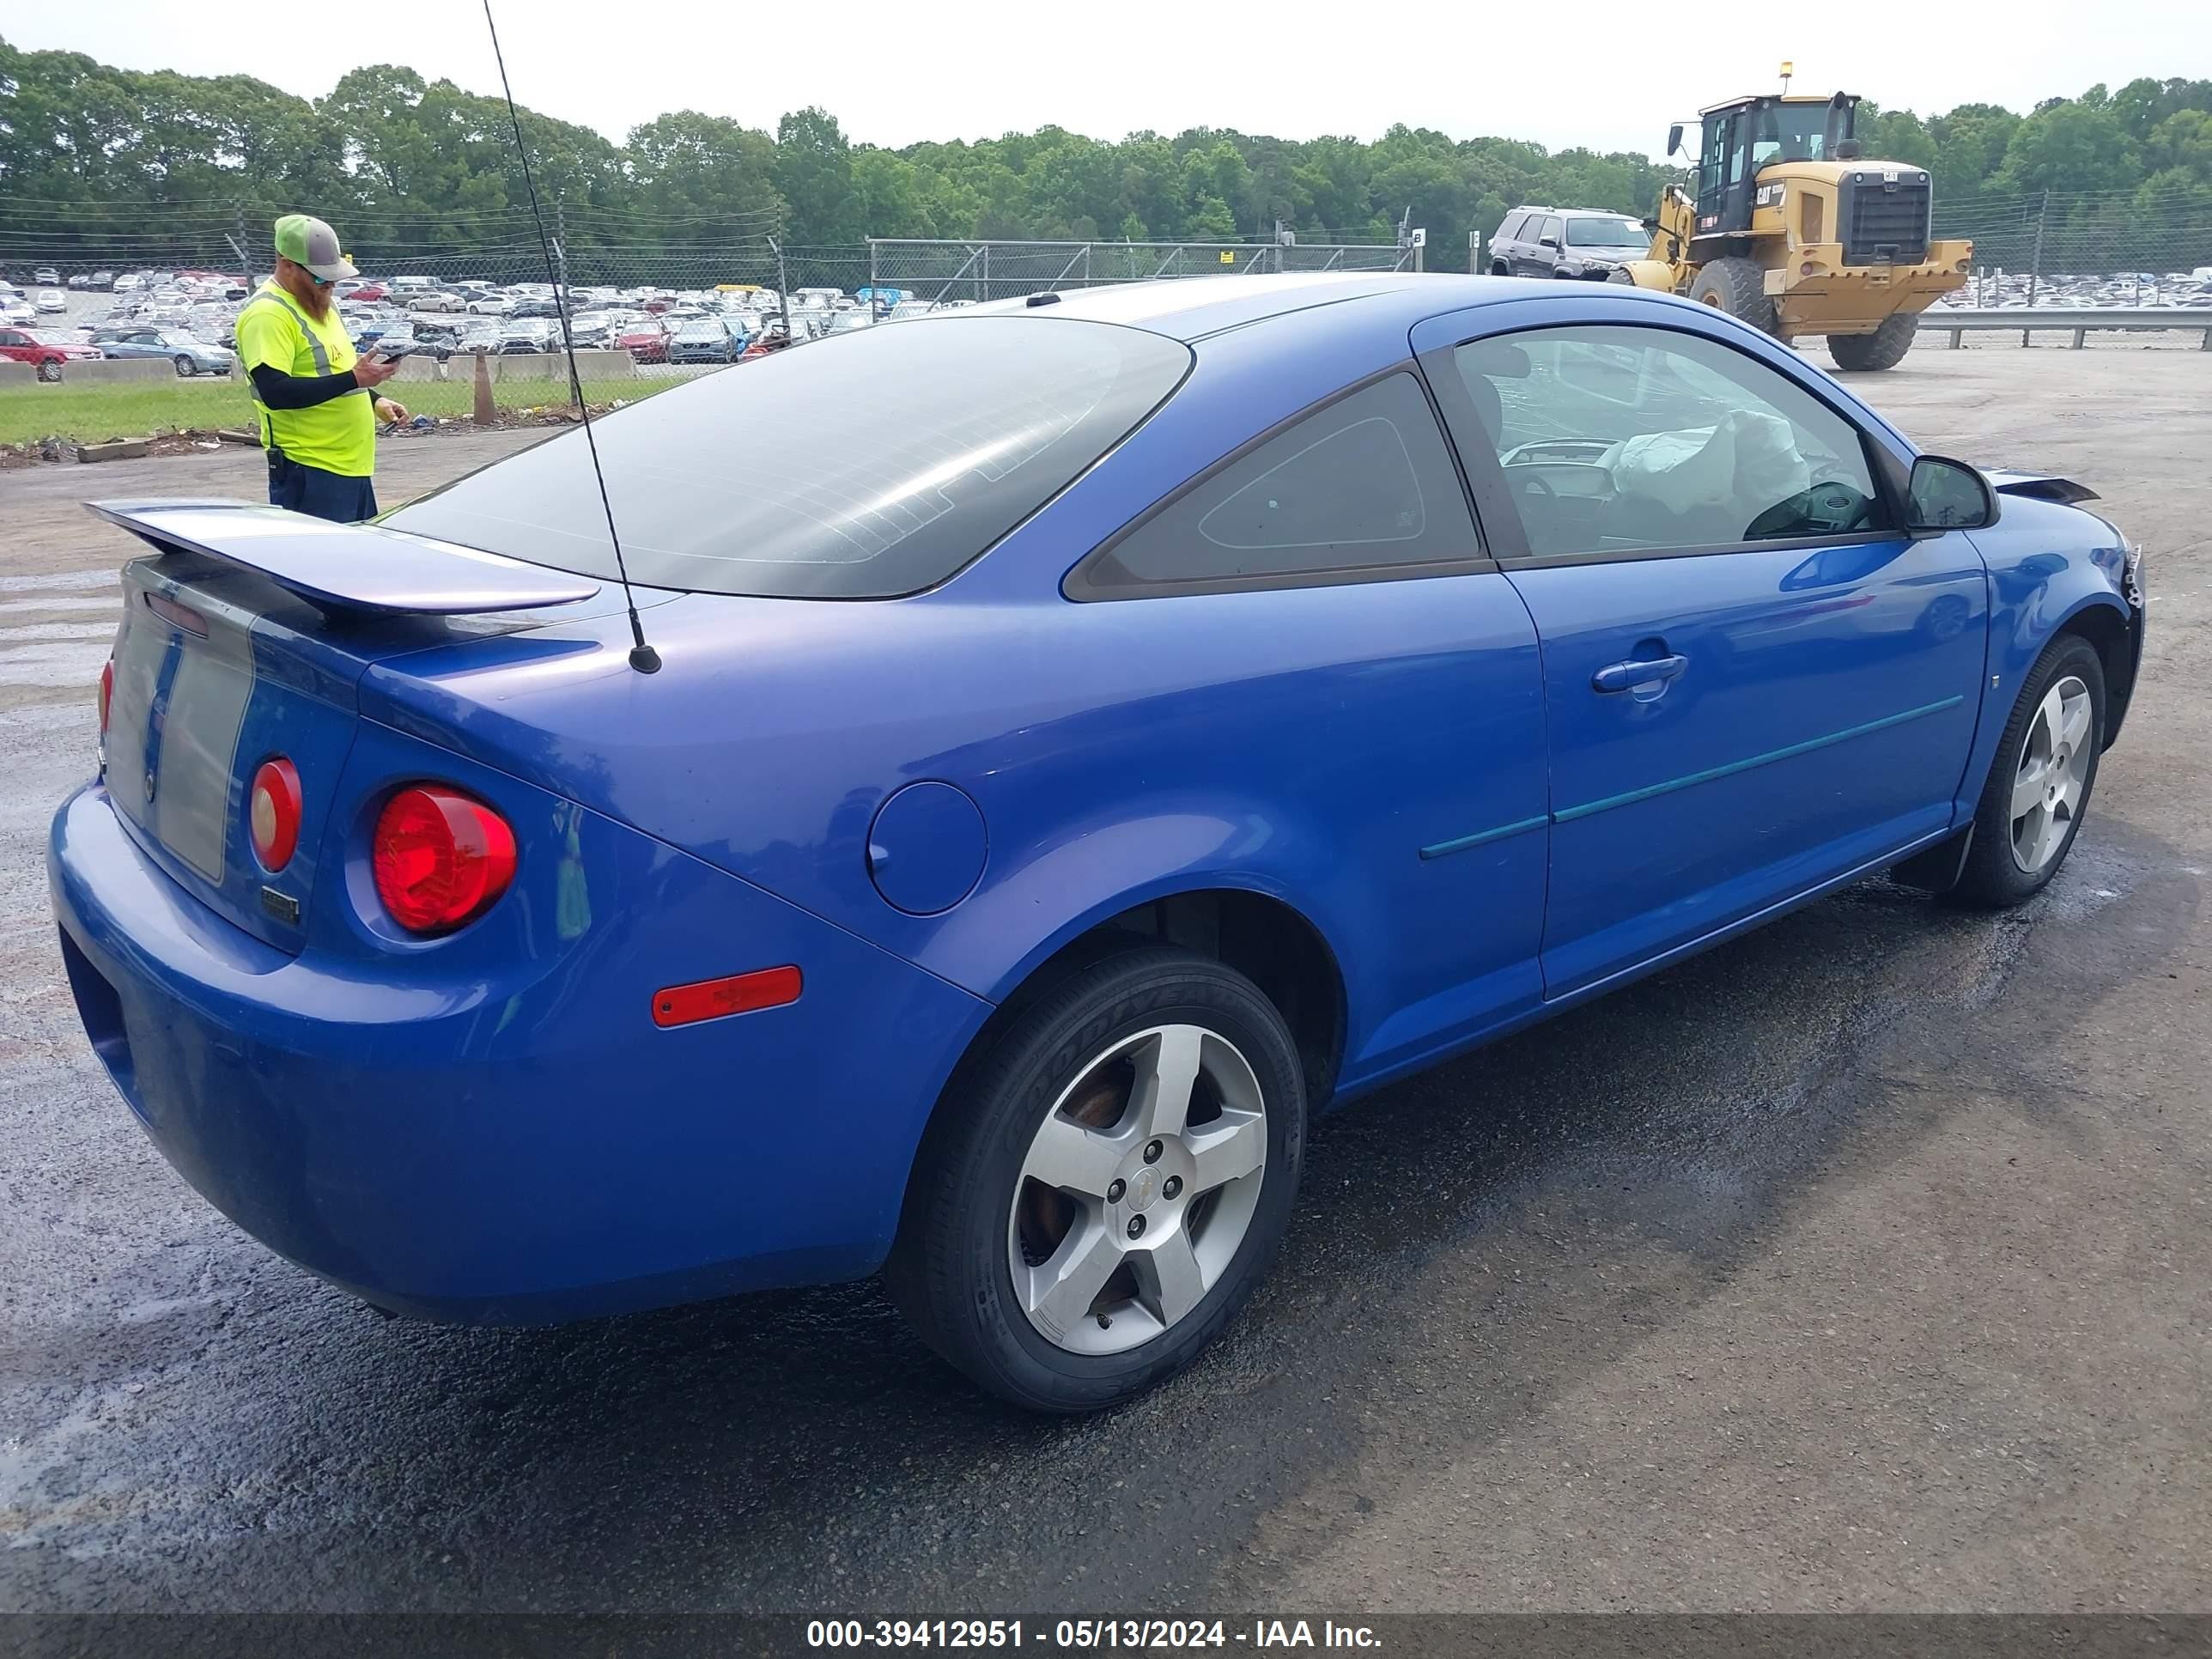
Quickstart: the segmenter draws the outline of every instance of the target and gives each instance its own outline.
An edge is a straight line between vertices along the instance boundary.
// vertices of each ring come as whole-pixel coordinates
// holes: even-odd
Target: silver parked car
[[[126,359],[167,358],[172,362],[179,377],[230,374],[235,363],[234,354],[228,347],[204,339],[180,327],[143,327],[95,329],[92,340],[105,357]]]

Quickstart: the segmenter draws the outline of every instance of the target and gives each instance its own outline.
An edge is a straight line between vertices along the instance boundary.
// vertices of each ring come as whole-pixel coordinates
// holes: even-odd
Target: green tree
[[[831,245],[856,241],[866,233],[855,213],[852,186],[851,148],[836,118],[817,106],[787,113],[779,123],[771,177],[775,187],[789,209],[788,236],[799,245]]]

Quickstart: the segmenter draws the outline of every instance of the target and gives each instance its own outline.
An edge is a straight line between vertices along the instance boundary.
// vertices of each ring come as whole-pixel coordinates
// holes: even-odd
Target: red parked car
[[[0,358],[34,364],[40,380],[52,381],[63,379],[64,366],[69,362],[99,360],[103,354],[96,348],[87,344],[57,340],[20,327],[0,328]]]
[[[370,282],[356,288],[341,296],[343,300],[366,303],[381,301],[386,297],[386,289],[381,283]]]
[[[636,362],[647,363],[665,363],[667,360],[668,332],[661,325],[653,322],[632,325],[617,337],[615,343],[617,347],[630,353]]]

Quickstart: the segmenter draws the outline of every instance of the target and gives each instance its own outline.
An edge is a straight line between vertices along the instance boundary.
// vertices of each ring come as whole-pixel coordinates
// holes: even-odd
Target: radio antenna
[[[483,8],[538,234],[554,295],[572,391],[582,426],[609,532],[634,642],[628,662],[639,673],[658,672],[662,662],[658,653],[646,641],[630,584],[577,365],[570,324],[568,298],[539,204],[529,155],[505,66],[489,0],[483,0]]]

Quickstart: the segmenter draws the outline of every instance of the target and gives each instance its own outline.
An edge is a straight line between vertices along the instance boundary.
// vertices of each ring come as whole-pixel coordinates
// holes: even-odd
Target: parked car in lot
[[[498,350],[502,353],[540,353],[561,349],[562,343],[556,324],[542,318],[510,318],[502,325],[499,337]]]
[[[431,289],[405,293],[404,301],[410,310],[428,313],[452,313],[464,311],[468,302],[465,295],[447,289]]]
[[[667,349],[670,336],[666,329],[654,319],[632,324],[615,337],[613,343],[617,348],[629,352],[636,362],[659,364],[667,361]]]
[[[143,540],[100,703],[105,769],[57,814],[48,857],[64,967],[91,1043],[156,1146],[215,1205],[289,1258],[389,1311],[465,1322],[540,1322],[877,1271],[933,1347],[1006,1400],[1060,1413],[1125,1401],[1186,1365],[1243,1304],[1285,1237],[1315,1113],[1678,960],[1877,870],[1976,906],[2016,905],[2061,869],[2133,696],[2146,617],[2140,558],[2076,483],[1934,457],[1795,352],[1713,309],[1625,287],[1378,273],[1157,283],[986,307],[850,334],[657,394],[593,427],[655,672],[635,652],[585,434],[563,433],[357,527],[193,500],[103,509]]]
[[[60,335],[58,331],[34,331],[17,326],[0,326],[0,359],[33,365],[40,380],[60,380],[68,364],[98,360],[101,354],[97,349]],[[55,333],[58,337],[47,338],[48,332]]]
[[[62,279],[58,269],[51,265],[39,266],[33,270],[32,279],[33,283],[52,287],[61,285]]]
[[[20,295],[0,295],[0,324],[27,326],[36,323],[38,314],[34,306],[27,300]]]
[[[68,303],[65,292],[58,287],[48,287],[39,291],[34,302],[36,310],[42,314],[64,314],[67,312]]]
[[[167,358],[182,378],[204,374],[226,374],[232,371],[236,358],[233,350],[182,329],[138,327],[95,329],[92,342],[107,357],[121,359]]]
[[[357,352],[367,350],[370,345],[389,333],[400,332],[412,336],[412,322],[404,315],[378,314],[356,319],[351,325],[351,339]]]
[[[419,333],[412,325],[404,319],[380,325],[373,333],[356,337],[356,350],[365,352],[373,349],[379,355],[396,359],[414,356],[443,358],[450,353],[450,343],[432,335]]]
[[[470,314],[483,316],[504,316],[512,311],[516,302],[511,296],[495,293],[478,293],[467,299],[464,308]]]
[[[744,336],[734,332],[728,324],[719,319],[702,319],[688,323],[667,338],[664,360],[672,363],[696,362],[735,362],[744,349]]]
[[[1523,206],[1509,212],[1488,246],[1488,268],[1493,275],[1550,276],[1604,280],[1625,264],[1648,256],[1652,234],[1636,219],[1618,213]]]

